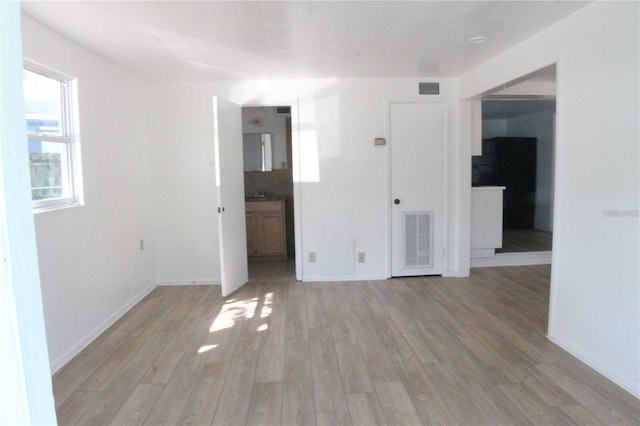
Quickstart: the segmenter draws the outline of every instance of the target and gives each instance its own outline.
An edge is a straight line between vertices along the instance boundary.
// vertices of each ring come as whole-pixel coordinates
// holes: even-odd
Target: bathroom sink
[[[262,196],[253,196],[245,197],[245,201],[255,202],[260,201],[273,201],[284,200],[288,197],[284,196],[278,195],[264,195]]]

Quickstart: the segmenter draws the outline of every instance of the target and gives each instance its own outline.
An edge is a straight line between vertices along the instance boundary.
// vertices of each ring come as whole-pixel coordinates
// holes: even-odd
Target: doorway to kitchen
[[[242,117],[245,203],[247,234],[247,250],[250,281],[292,281],[296,279],[295,261],[294,198],[292,161],[292,121],[290,104],[276,106],[247,106],[242,108]]]
[[[472,237],[472,266],[481,266],[540,263],[551,263],[554,197],[555,149],[556,66],[552,65],[505,85],[481,98],[481,135],[482,141],[481,154],[472,158]],[[497,241],[486,247],[477,240],[487,240],[486,223],[500,224],[500,238],[488,238]],[[497,206],[498,202],[490,201],[496,197],[500,199],[500,217],[490,221],[485,215]],[[492,189],[497,189],[497,195],[493,195]]]

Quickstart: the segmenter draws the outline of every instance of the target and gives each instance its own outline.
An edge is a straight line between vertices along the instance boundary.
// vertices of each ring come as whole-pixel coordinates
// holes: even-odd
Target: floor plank
[[[412,425],[421,424],[422,422],[405,388],[401,382],[389,382],[387,383],[377,383],[375,387],[383,412],[388,423],[394,425]]]
[[[281,314],[274,314],[269,317],[267,327],[263,332],[267,334],[264,343],[260,349],[260,354],[257,368],[256,377],[256,382],[282,382],[284,379],[284,356],[286,332],[286,316]]]
[[[228,365],[221,362],[219,363],[205,363],[201,372],[186,402],[179,419],[178,423],[186,425],[198,425],[211,424],[224,384],[228,370]]]
[[[137,425],[142,423],[164,389],[164,384],[139,384],[134,390],[121,408],[113,418],[111,422],[112,425]]]
[[[343,412],[348,411],[339,366],[335,350],[335,345],[332,339],[331,333],[328,328],[315,328],[310,330],[311,363],[312,367],[316,413]]]
[[[257,351],[248,349],[247,347],[240,347],[229,367],[229,371],[217,407],[212,424],[217,425],[245,424],[247,419],[255,377],[255,372],[259,355]]]
[[[246,423],[249,425],[276,425],[281,424],[282,410],[282,404],[283,382],[256,382],[254,386],[250,399],[251,403],[248,416]]]
[[[354,425],[386,425],[388,424],[378,400],[376,393],[372,392],[367,393],[353,393],[347,394],[347,399],[351,420]]]
[[[176,424],[184,408],[192,390],[202,370],[206,360],[206,355],[197,352],[196,345],[189,345],[185,351],[174,371],[164,387],[163,391],[147,417],[144,423],[149,425],[168,424]]]
[[[57,419],[59,424],[67,424],[65,425],[75,424],[86,414],[87,408],[94,404],[101,392],[88,392],[78,391],[73,393],[64,400],[66,401],[57,408]]]
[[[287,339],[286,344],[286,367],[284,381],[282,415],[282,424],[287,425],[311,425],[316,423],[316,413],[310,350],[308,342],[303,340]]]
[[[101,393],[98,399],[91,409],[91,412],[95,414],[116,414],[120,409],[130,395],[138,385],[149,363],[149,359],[161,351],[173,335],[172,333],[166,333],[160,332],[149,336],[143,346],[129,361],[118,374],[114,376],[107,387]]]

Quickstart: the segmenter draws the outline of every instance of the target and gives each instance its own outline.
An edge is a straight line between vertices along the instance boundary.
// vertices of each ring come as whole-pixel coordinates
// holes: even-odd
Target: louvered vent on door
[[[404,227],[405,267],[408,268],[428,267],[432,266],[432,212],[412,212],[403,214],[404,220]]]

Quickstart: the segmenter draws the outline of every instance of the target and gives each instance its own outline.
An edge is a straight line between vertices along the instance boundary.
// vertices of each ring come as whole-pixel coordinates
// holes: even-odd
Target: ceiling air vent
[[[419,85],[419,94],[422,95],[439,95],[440,93],[439,87],[439,83],[437,82],[420,82]]]

